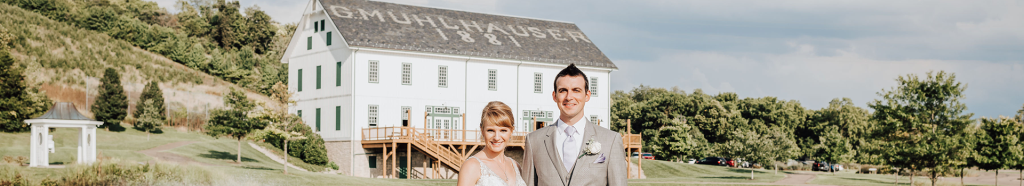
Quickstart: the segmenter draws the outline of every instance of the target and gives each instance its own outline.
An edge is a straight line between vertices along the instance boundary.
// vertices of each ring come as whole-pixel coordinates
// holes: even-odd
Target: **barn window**
[[[534,76],[534,92],[537,93],[542,93],[542,73],[535,73]]]
[[[496,91],[496,69],[489,69],[488,72],[488,90],[495,91]]]
[[[597,96],[598,88],[598,81],[597,77],[591,77],[590,82],[589,81],[590,85],[591,96]]]
[[[369,105],[368,112],[368,123],[370,127],[376,127],[378,124],[378,105]]]
[[[443,65],[438,67],[438,87],[445,88],[447,88],[447,66],[443,66]]]
[[[402,63],[402,85],[411,85],[411,63]]]
[[[369,83],[378,83],[378,61],[374,60],[370,60],[372,61],[369,61],[368,70],[369,71],[368,74]]]

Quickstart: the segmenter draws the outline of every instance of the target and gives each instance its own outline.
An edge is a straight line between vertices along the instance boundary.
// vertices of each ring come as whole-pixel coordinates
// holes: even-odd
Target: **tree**
[[[958,163],[953,155],[959,152],[968,146],[959,142],[959,138],[964,135],[966,129],[972,122],[973,113],[963,114],[967,107],[959,101],[964,98],[963,93],[967,86],[956,81],[954,74],[941,71],[937,73],[928,72],[925,78],[920,78],[912,73],[896,79],[898,86],[878,93],[882,100],[875,99],[867,105],[875,110],[872,118],[878,122],[878,127],[875,131],[877,139],[885,139],[882,149],[887,149],[880,153],[887,164],[897,166],[906,166],[913,176],[914,171],[927,169],[931,171],[929,177],[934,185],[938,178],[938,174],[946,169],[953,167]]]
[[[1010,168],[1018,164],[1024,150],[1020,141],[1020,136],[1023,127],[1014,119],[1006,117],[1000,117],[999,119],[985,118],[981,118],[981,134],[976,147],[977,154],[974,158],[979,169],[988,170],[995,170],[997,178],[999,169]]]
[[[3,42],[10,42],[5,35],[6,31],[0,30],[0,88],[0,106],[0,132],[24,132],[30,129],[23,121],[42,114],[53,105],[51,100],[35,88],[28,88],[25,83],[25,78],[22,69],[18,68],[15,61],[5,49],[7,44]]]
[[[268,15],[257,6],[255,5],[246,9],[247,21],[248,34],[247,42],[254,47],[256,53],[263,54],[267,53],[273,43],[274,36],[276,36],[277,27],[273,24],[270,16]]]
[[[813,147],[817,150],[815,156],[826,162],[833,164],[842,163],[847,163],[852,159],[855,152],[852,146],[847,139],[839,133],[838,127],[834,126],[830,126],[826,128],[826,132],[819,137],[819,144]],[[835,174],[833,167],[835,166],[829,166],[829,171]]]
[[[149,108],[153,108],[159,120],[163,121],[167,117],[162,113],[165,113],[164,98],[161,90],[158,85],[156,81],[151,81],[150,83],[146,84],[141,95],[139,99],[139,104],[136,105],[136,109],[133,115],[137,118],[141,118],[141,117]],[[152,107],[149,105],[152,104]]]
[[[229,136],[238,140],[238,152],[236,161],[241,164],[241,143],[244,138],[254,130],[262,129],[267,125],[267,121],[254,119],[249,117],[250,112],[255,108],[255,104],[247,98],[244,92],[231,88],[230,92],[224,97],[225,106],[230,107],[226,109],[216,109],[211,112],[211,118],[209,122],[205,127],[208,135],[216,137]]]
[[[781,161],[785,161],[798,156],[800,153],[800,149],[797,144],[792,133],[787,132],[780,127],[782,126],[777,126],[770,129],[763,137],[770,142],[767,149],[760,149],[766,151],[767,158],[772,164],[776,175],[778,172],[778,166],[777,162]]]
[[[91,109],[95,116],[96,120],[104,122],[103,126],[110,130],[111,127],[120,127],[120,123],[127,115],[127,109],[128,105],[127,98],[123,87],[121,84],[119,72],[112,68],[107,68],[101,80],[101,84],[98,90],[99,94]]]
[[[210,23],[214,28],[212,32],[213,39],[219,43],[221,47],[228,49],[236,48],[240,48],[245,40],[244,41],[245,25],[245,20],[239,11],[240,6],[238,1],[227,2],[224,0],[218,0],[216,4],[214,4],[214,8],[217,9],[217,13]]]
[[[147,132],[147,142],[150,135],[153,130],[158,128],[163,125],[164,121],[162,113],[157,109],[154,99],[150,99],[145,101],[145,112],[141,114],[137,121],[136,127],[143,130]]]
[[[873,130],[873,126],[869,120],[871,114],[865,109],[855,106],[852,100],[848,98],[836,98],[829,102],[828,107],[813,111],[808,115],[808,119],[795,131],[795,135],[801,136],[799,143],[801,144],[804,156],[811,157],[822,157],[823,153],[828,152],[836,152],[835,149],[822,149],[836,146],[823,145],[826,143],[837,144],[849,144],[849,149],[842,145],[846,154],[837,155],[832,157],[843,157],[844,162],[850,162],[855,161],[865,163],[878,163],[876,155],[867,150],[863,149],[868,139],[866,136]],[[833,135],[830,137],[823,137],[826,135]],[[823,141],[825,139],[832,141]]]
[[[717,144],[718,146],[719,154],[731,158],[739,158],[751,162],[769,162],[771,158],[769,150],[764,150],[773,148],[770,140],[754,131],[748,130],[741,131],[733,131],[732,139],[725,143]],[[751,180],[753,180],[753,168],[751,168]]]

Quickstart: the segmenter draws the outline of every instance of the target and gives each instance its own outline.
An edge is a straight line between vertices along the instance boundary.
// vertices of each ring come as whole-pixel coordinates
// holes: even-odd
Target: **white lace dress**
[[[474,156],[469,158],[475,159],[479,162],[480,166],[480,177],[476,183],[476,186],[509,186],[508,183],[490,169],[484,163]],[[527,185],[521,175],[517,164],[513,162],[513,167],[515,170],[516,181],[514,186],[525,186]],[[506,157],[508,161],[515,161],[510,158]]]

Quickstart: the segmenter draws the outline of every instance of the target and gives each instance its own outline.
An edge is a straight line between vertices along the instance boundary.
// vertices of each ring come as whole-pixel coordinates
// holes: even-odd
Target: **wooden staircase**
[[[411,138],[411,142],[409,143],[421,151],[433,157],[435,157],[442,163],[452,168],[455,172],[459,172],[460,169],[465,157],[454,151],[454,149],[447,148],[433,140],[434,139],[422,133],[415,130],[410,130],[409,137]]]

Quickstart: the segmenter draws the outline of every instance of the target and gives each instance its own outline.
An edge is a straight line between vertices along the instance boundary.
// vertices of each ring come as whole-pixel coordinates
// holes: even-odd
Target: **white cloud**
[[[742,97],[756,97],[771,96],[787,99],[799,100],[806,108],[815,109],[825,107],[832,98],[851,97],[860,107],[866,107],[866,102],[877,99],[876,92],[896,86],[895,78],[902,75],[915,74],[922,76],[929,71],[943,71],[955,73],[958,81],[968,84],[965,101],[970,110],[993,116],[998,114],[1011,115],[1024,103],[1024,98],[1020,97],[1024,90],[1016,85],[1024,84],[1024,64],[977,61],[930,60],[909,59],[905,60],[881,60],[868,58],[849,51],[835,51],[840,55],[830,56],[816,55],[814,45],[792,43],[789,53],[781,54],[731,53],[699,51],[676,51],[663,54],[657,60],[643,61],[615,60],[629,65],[620,65],[620,72],[614,73],[614,77],[631,76],[626,81],[637,82],[656,87],[668,87],[677,86],[689,92],[698,87],[709,93],[736,92]],[[631,86],[619,86],[620,81],[613,79],[613,89],[630,90]],[[1016,104],[994,104],[990,103],[1008,102]]]

